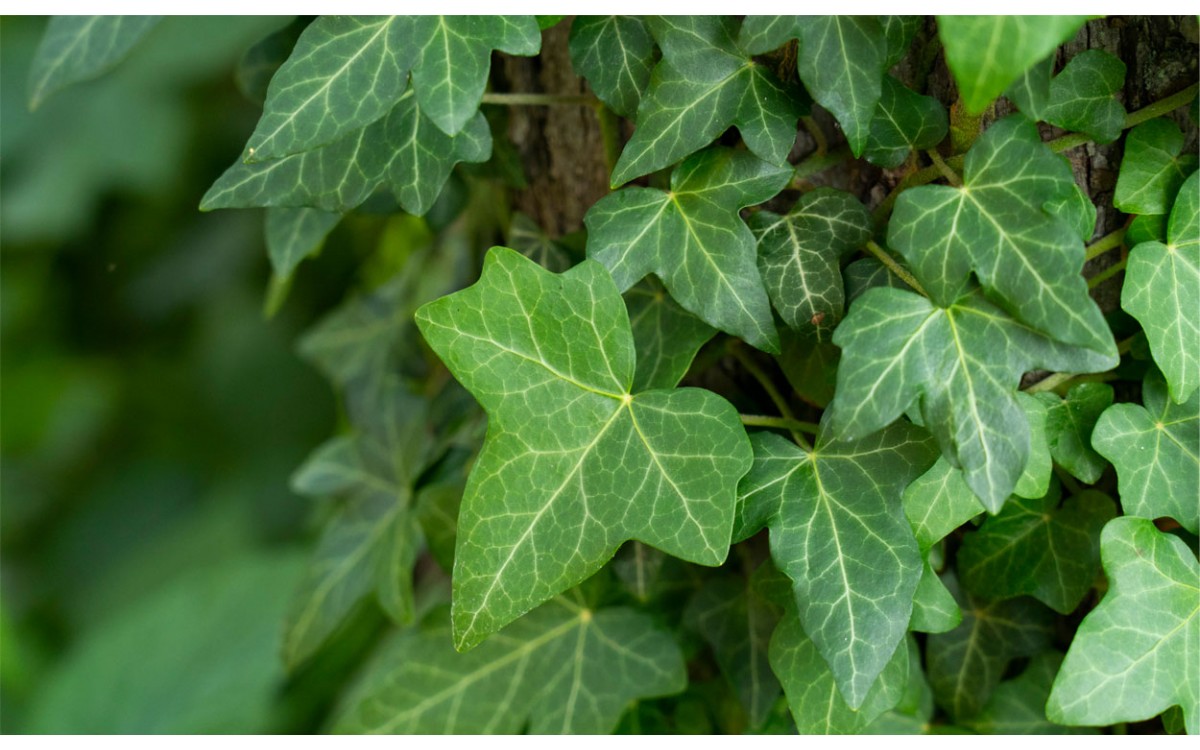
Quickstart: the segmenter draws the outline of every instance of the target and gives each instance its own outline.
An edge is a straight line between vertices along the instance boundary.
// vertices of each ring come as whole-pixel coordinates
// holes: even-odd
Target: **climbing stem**
[[[1089,379],[1097,379],[1097,375],[1091,374],[1078,374],[1058,372],[1050,374],[1046,378],[1023,389],[1026,393],[1033,394],[1041,392],[1052,391],[1067,383]],[[1129,352],[1133,341],[1137,338],[1136,334],[1117,343],[1116,348],[1118,355],[1123,355]],[[1105,377],[1111,373],[1103,373]]]
[[[913,275],[898,264],[894,258],[871,239],[866,245],[866,249],[879,260],[895,275],[913,289],[925,297],[930,297]]]
[[[737,341],[731,341],[729,348],[731,354],[760,385],[774,404],[784,420],[798,423],[790,406],[768,375],[749,354],[745,352]],[[760,426],[773,426],[788,429],[794,439],[799,445],[807,450],[811,449],[808,443],[799,432],[799,427],[788,427],[781,424],[759,425]]]
[[[1085,261],[1089,261],[1107,252],[1111,249],[1122,246],[1126,230],[1124,226],[1098,239],[1099,240],[1086,247]]]
[[[952,186],[961,188],[963,183],[961,178],[943,159],[936,149],[928,149],[927,154],[942,177],[944,177]]]
[[[1110,266],[1104,269],[1088,280],[1088,288],[1093,289],[1109,279],[1126,268],[1127,258],[1123,258]]]
[[[559,94],[537,93],[484,93],[482,100],[483,104],[493,104],[511,106],[595,106],[599,101],[591,94]]]
[[[805,128],[813,138],[816,146],[816,155],[824,155],[828,149],[828,143],[825,135],[819,124],[810,116],[803,116],[801,122]]]

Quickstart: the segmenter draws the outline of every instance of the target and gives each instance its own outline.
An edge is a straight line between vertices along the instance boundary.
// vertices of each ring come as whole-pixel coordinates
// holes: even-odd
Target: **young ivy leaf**
[[[1099,492],[1088,491],[1069,498],[1059,506],[1060,489],[1056,482],[1044,497],[1034,500],[1012,498],[999,514],[985,520],[979,530],[966,534],[958,553],[958,569],[963,585],[972,592],[1000,600],[1029,594],[1063,615],[1074,611],[1091,588],[1100,566],[1099,543],[1100,531],[1117,513],[1111,498]]]
[[[1085,383],[1073,385],[1064,399],[1053,393],[1037,393],[1036,397],[1047,405],[1046,429],[1050,452],[1056,462],[1078,479],[1088,484],[1097,483],[1107,463],[1090,445],[1094,427],[1100,416],[1113,402],[1113,388],[1105,383]]]
[[[1200,173],[1193,173],[1179,190],[1167,227],[1168,243],[1152,241],[1138,244],[1130,252],[1121,298],[1122,307],[1142,323],[1156,363],[1168,382],[1172,399],[1178,403],[1186,402],[1200,385],[1200,322],[1196,313],[1200,308]]]
[[[1144,123],[1132,129],[1126,138],[1124,156],[1121,163],[1113,200],[1115,208],[1129,214],[1166,214],[1185,179],[1197,168],[1197,156],[1192,153],[1183,154],[1184,136],[1174,122],[1164,118],[1158,118]]]
[[[424,115],[410,89],[384,117],[328,145],[275,160],[250,163],[236,162],[217,180],[201,200],[201,210],[256,207],[312,207],[331,212],[347,212],[365,201],[381,184],[386,184],[406,211],[421,216],[431,208],[456,163],[486,161],[492,150],[492,137],[484,116],[478,113],[457,136],[447,136]]]
[[[761,210],[750,217],[749,224],[758,241],[758,264],[770,298],[776,310],[787,325],[795,330],[807,330],[814,327],[831,331],[841,319],[844,311],[844,287],[840,267],[843,258],[862,247],[872,234],[871,218],[863,204],[850,194],[830,188],[820,188],[803,195],[785,217]]]
[[[701,16],[654,17],[649,26],[663,53],[663,59],[655,68],[637,111],[637,128],[621,154],[610,180],[614,187],[668,166],[709,144],[731,126],[736,125],[747,147],[764,161],[783,166],[796,137],[796,122],[800,115],[799,98],[785,88],[765,66],[756,62],[734,40],[734,20],[729,17]]]
[[[1112,405],[1101,415],[1092,433],[1092,445],[1102,455],[1114,464],[1117,472],[1121,504],[1127,514],[1151,519],[1168,515],[1194,534],[1200,531],[1200,511],[1195,498],[1200,497],[1200,391],[1196,391],[1187,402],[1178,405],[1168,400],[1166,384],[1157,370],[1146,375],[1143,387],[1143,406],[1125,403]]]
[[[1195,555],[1181,539],[1158,531],[1151,520],[1126,516],[1110,521],[1101,535],[1101,555],[1111,587],[1101,603],[1083,619],[1054,683],[1047,706],[1048,717],[1057,723],[1096,726],[1149,719],[1174,705],[1181,706],[1188,733],[1200,733],[1200,667],[1195,646],[1200,640],[1200,587],[1200,568]]]
[[[694,563],[717,566],[726,558],[733,521],[736,485],[753,460],[749,444],[734,407],[711,392],[695,389],[631,391],[635,365],[633,339],[625,306],[607,271],[598,263],[586,261],[560,275],[549,273],[511,249],[494,247],[487,255],[479,283],[418,309],[416,322],[428,343],[489,414],[487,438],[469,479],[461,510],[454,573],[454,631],[459,649],[469,648],[532,608],[591,575],[610,559],[622,542],[635,538]]]
[[[622,607],[592,609],[570,597],[560,597],[530,613],[468,654],[457,653],[451,646],[451,616],[444,606],[433,610],[418,627],[402,632],[384,645],[333,727],[338,732],[393,734],[517,733],[527,726],[530,733],[601,734],[611,732],[632,701],[680,692],[687,684],[683,658],[676,642],[647,616]]]
[[[587,80],[597,97],[616,113],[631,119],[636,115],[642,95],[649,83],[656,56],[655,42],[643,19],[636,16],[579,16],[572,23],[569,40],[569,53],[574,70]]]
[[[1028,69],[1051,53],[1061,44],[1071,39],[1088,17],[1084,16],[937,16],[938,31],[945,53],[946,61],[958,85],[960,95],[969,113],[978,115]]]
[[[800,623],[832,671],[839,693],[850,708],[859,710],[902,639],[912,610],[913,596],[921,576],[921,553],[897,502],[904,487],[931,464],[936,454],[931,440],[921,429],[901,423],[868,438],[845,444],[831,441],[824,429],[810,453],[772,432],[753,435],[754,465],[739,487],[740,509],[734,540],[744,539],[765,526],[770,528],[771,559],[791,580]]]
[[[1081,271],[1084,261],[1084,245],[1068,224],[1044,212],[1045,203],[1069,197],[1075,186],[1069,165],[1044,145],[1033,122],[1021,116],[1012,116],[993,124],[967,153],[962,186],[924,186],[902,192],[889,225],[888,243],[906,258],[913,272],[938,305],[950,304],[967,290],[972,270],[985,288],[998,294],[1011,314],[1055,339],[1106,353],[1115,352],[1111,334],[1097,305],[1091,299]]]
[[[921,577],[913,599],[913,613],[909,623],[909,631],[929,633],[943,633],[955,629],[962,621],[962,613],[957,603],[934,570],[930,560],[930,553],[926,551],[923,555],[923,565]]]
[[[625,292],[624,296],[633,335],[637,362],[633,385],[634,391],[668,388],[674,388],[685,375],[700,348],[715,335],[716,330],[683,309],[654,280],[646,279]]]
[[[888,39],[879,20],[868,16],[748,16],[738,37],[743,48],[751,54],[766,53],[792,38],[798,39],[797,65],[800,78],[813,98],[836,117],[855,156],[861,156],[867,146],[872,121],[881,93],[882,80],[888,66],[887,61],[901,45],[902,25],[893,28],[892,40]]]
[[[671,175],[671,191],[633,187],[614,192],[597,202],[584,217],[588,232],[587,255],[607,267],[622,292],[652,272],[660,278],[673,298],[684,308],[708,324],[740,337],[758,348],[773,353],[779,352],[779,339],[756,259],[754,236],[737,213],[740,208],[770,199],[787,184],[791,171],[762,162],[749,153],[717,147],[687,158]]]
[[[1063,655],[1055,651],[1046,651],[1033,657],[1018,677],[999,683],[987,704],[980,713],[961,722],[962,727],[981,734],[1022,735],[1079,734],[1095,734],[1096,730],[1061,726],[1046,719],[1046,703],[1053,683],[1062,663]]]
[[[871,121],[869,135],[863,156],[872,163],[885,168],[895,168],[901,166],[912,151],[934,147],[944,139],[948,131],[948,120],[945,108],[936,98],[917,94],[889,75],[884,77],[878,106]]]
[[[930,429],[946,456],[961,466],[965,480],[986,508],[996,513],[1020,480],[1031,455],[1029,421],[1015,391],[1023,372],[1036,368],[1073,372],[1100,372],[1115,366],[1118,360],[1115,351],[1106,357],[1089,349],[1061,345],[1017,321],[986,300],[978,289],[943,309],[914,293],[892,288],[875,288],[863,293],[834,334],[834,343],[843,348],[835,397],[831,405],[830,428],[848,440],[882,429],[912,407],[919,407],[923,422]]]
[[[162,16],[55,16],[50,19],[31,66],[28,89],[30,93],[30,108],[35,109],[52,94],[71,84],[96,77],[117,64],[161,20]]]
[[[1099,143],[1109,143],[1116,139],[1124,129],[1125,109],[1113,96],[1124,87],[1126,67],[1119,59],[1101,50],[1087,50],[1073,57],[1051,82],[1049,88],[1049,100],[1040,118],[1067,130],[1085,133]]]

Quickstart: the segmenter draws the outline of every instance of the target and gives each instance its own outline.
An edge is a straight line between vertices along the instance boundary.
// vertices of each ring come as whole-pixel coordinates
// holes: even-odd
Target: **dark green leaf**
[[[579,16],[572,23],[569,41],[569,48],[572,65],[577,73],[587,79],[597,97],[616,113],[632,119],[638,110],[642,95],[648,86],[655,61],[655,43],[643,19],[636,16]]]
[[[633,385],[635,391],[675,387],[684,376],[700,348],[717,333],[714,329],[683,309],[656,283],[646,278],[624,293],[624,297],[631,324],[637,362]]]
[[[1073,57],[1051,83],[1049,101],[1039,118],[1070,131],[1082,132],[1100,143],[1107,143],[1116,139],[1124,129],[1125,109],[1113,96],[1123,90],[1125,81],[1125,64],[1105,51],[1094,49],[1085,51]]]
[[[870,125],[870,131],[863,157],[872,163],[887,168],[895,168],[903,164],[912,151],[932,148],[944,139],[948,131],[948,121],[946,111],[939,101],[931,97],[919,95],[890,76],[884,76],[880,100]]]
[[[342,218],[340,214],[308,208],[271,208],[266,211],[265,236],[268,254],[275,277],[285,279],[289,278],[301,261],[318,253],[326,237]]]
[[[1126,136],[1124,153],[1113,198],[1114,206],[1124,212],[1134,214],[1167,214],[1185,179],[1196,169],[1197,157],[1193,153],[1181,154],[1185,138],[1175,123],[1165,118],[1158,118],[1138,125]]]
[[[54,16],[50,21],[35,55],[29,78],[29,99],[31,108],[35,109],[50,95],[71,84],[97,77],[114,66],[161,20],[161,16]]]
[[[1113,390],[1111,386],[1101,383],[1080,383],[1071,387],[1064,399],[1052,393],[1040,393],[1036,396],[1047,405],[1046,431],[1051,454],[1056,462],[1078,479],[1088,484],[1097,482],[1107,462],[1091,446],[1092,431],[1101,413],[1111,405],[1113,400]]]
[[[1047,735],[1054,734],[1094,734],[1095,730],[1067,728],[1051,722],[1046,718],[1046,704],[1053,682],[1063,660],[1063,655],[1053,650],[1034,656],[1021,674],[998,685],[984,709],[976,716],[962,722],[964,727],[982,734],[1002,734],[1006,735],[1029,734]]]

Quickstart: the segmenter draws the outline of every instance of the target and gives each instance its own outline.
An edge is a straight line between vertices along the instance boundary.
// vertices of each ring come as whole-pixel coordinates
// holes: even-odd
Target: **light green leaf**
[[[1092,484],[1098,481],[1107,462],[1091,446],[1093,428],[1101,414],[1113,403],[1113,388],[1105,383],[1085,383],[1073,385],[1064,399],[1052,393],[1040,393],[1035,396],[1048,406],[1046,428],[1050,452],[1056,462],[1082,482]]]
[[[408,87],[408,74],[415,54],[411,47],[403,46],[405,34],[401,30],[409,21],[396,16],[321,16],[312,22],[301,35],[291,55],[271,80],[262,116],[248,142],[246,156],[248,161],[270,160],[324,146],[383,117],[393,108]]]
[[[534,16],[415,16],[405,18],[396,37],[397,47],[415,56],[412,73],[412,86],[421,110],[429,120],[448,136],[455,136],[475,117],[487,82],[493,50],[524,56],[537,55],[541,45],[541,33]]]
[[[708,145],[730,126],[736,125],[747,147],[764,161],[783,166],[796,137],[796,122],[801,113],[796,96],[785,88],[766,67],[753,61],[734,41],[734,22],[731,17],[703,16],[654,17],[649,25],[663,53],[663,60],[655,68],[637,113],[637,127],[614,168],[611,180],[613,187],[666,167]]]
[[[1151,241],[1166,242],[1168,218],[1167,214],[1154,214],[1152,215],[1137,215],[1128,225],[1124,239],[1127,245],[1135,247],[1142,242]]]
[[[744,539],[764,526],[769,527],[772,557],[777,567],[791,579],[800,621],[818,651],[829,664],[842,697],[853,710],[861,707],[904,635],[921,573],[921,553],[897,503],[904,487],[931,463],[935,455],[932,443],[922,430],[903,423],[872,436],[850,443],[831,442],[823,429],[811,453],[772,432],[753,435],[754,465],[739,487],[740,511],[734,539]]]
[[[161,16],[56,16],[51,18],[34,57],[29,78],[30,108],[35,109],[52,94],[71,84],[97,77],[114,66],[161,20]]]
[[[963,593],[953,575],[947,573],[942,579],[962,609],[962,625],[949,632],[929,635],[927,641],[927,674],[937,703],[955,719],[961,721],[978,714],[990,698],[1011,659],[1037,654],[1048,645],[1052,632],[1052,612],[1029,598],[987,602]]]
[[[715,330],[682,308],[655,282],[648,278],[628,290],[624,296],[632,330],[637,362],[633,385],[635,391],[675,387],[686,373],[700,348],[716,334]]]
[[[1095,726],[1148,719],[1175,705],[1181,706],[1188,734],[1200,734],[1200,662],[1197,658],[1197,645],[1200,641],[1200,568],[1195,555],[1181,539],[1158,531],[1151,520],[1126,516],[1114,519],[1105,527],[1101,539],[1101,554],[1111,587],[1099,605],[1084,618],[1069,649],[1047,703],[1047,716],[1056,723]]]
[[[269,259],[275,276],[284,279],[290,278],[298,264],[306,258],[317,255],[327,236],[342,218],[340,214],[309,208],[271,208],[266,211],[265,237]]]
[[[468,654],[457,653],[452,647],[450,616],[445,607],[433,610],[418,627],[404,631],[386,643],[346,702],[347,707],[334,724],[334,731],[379,734],[514,734],[527,727],[530,733],[598,734],[612,732],[625,709],[635,700],[680,692],[687,684],[683,660],[677,644],[648,617],[626,608],[592,609],[577,597],[560,597],[525,616]]]
[[[861,248],[872,235],[871,219],[865,207],[851,194],[829,188],[819,188],[803,195],[785,217],[766,211],[756,212],[750,219],[750,226],[757,238],[758,265],[773,305],[788,326],[797,330],[822,329],[830,332],[841,320],[844,308],[844,286],[840,269],[841,259]]]
[[[1194,153],[1181,154],[1185,138],[1175,123],[1165,118],[1158,118],[1138,125],[1127,135],[1113,200],[1115,208],[1133,214],[1167,214],[1185,179],[1197,168],[1197,157]]]
[[[670,192],[646,188],[625,188],[598,201],[584,217],[588,229],[587,254],[607,267],[622,292],[652,272],[661,279],[673,298],[684,308],[708,324],[742,338],[764,351],[779,352],[779,339],[756,260],[753,234],[736,213],[740,208],[768,200],[787,184],[790,172],[762,161],[745,152],[714,147],[688,159],[672,173]]]
[[[945,458],[941,456],[928,471],[908,485],[903,494],[903,508],[923,553],[968,521],[985,512],[983,506],[962,477],[962,473],[954,468]]]
[[[1063,655],[1055,651],[1047,651],[1033,657],[1023,672],[1015,678],[1005,681],[998,685],[984,709],[976,716],[963,721],[963,726],[981,734],[1000,734],[1004,735],[1033,734],[1043,735],[1060,734],[1096,734],[1095,730],[1071,728],[1052,723],[1046,717],[1046,704],[1053,682],[1063,660]]]
[[[933,148],[944,139],[948,131],[948,118],[944,106],[935,98],[918,94],[889,75],[884,77],[878,106],[871,121],[869,135],[863,155],[871,163],[887,168],[901,167],[912,151]]]
[[[280,207],[312,207],[331,212],[347,212],[365,201],[381,184],[387,184],[405,210],[421,216],[430,209],[456,163],[485,161],[491,153],[491,134],[483,114],[477,114],[457,136],[446,136],[423,115],[410,91],[386,116],[359,130],[353,131],[327,146],[270,161],[234,164],[216,181],[202,199],[201,210],[263,206]]]
[[[569,50],[571,61],[576,73],[587,79],[596,96],[618,114],[632,119],[637,112],[643,92],[648,86],[655,61],[655,43],[643,19],[636,16],[579,16],[572,23],[569,40]]]
[[[1181,187],[1171,213],[1167,231],[1167,244],[1152,241],[1139,244],[1130,251],[1121,298],[1122,307],[1142,323],[1156,363],[1168,382],[1172,399],[1178,403],[1186,402],[1200,385],[1200,322],[1196,313],[1200,308],[1200,173],[1193,173]]]
[[[946,61],[958,85],[960,95],[969,113],[979,114],[1030,67],[1050,54],[1061,44],[1071,39],[1088,17],[1084,16],[937,16],[939,34],[945,53]]]
[[[1015,104],[1020,111],[1032,119],[1041,121],[1050,102],[1050,86],[1053,75],[1056,54],[1050,54],[1039,62],[1026,69],[1005,92],[1005,96]]]
[[[1055,339],[1107,353],[1115,352],[1111,334],[1080,273],[1085,259],[1083,244],[1068,224],[1049,215],[1042,208],[1048,202],[1069,197],[1076,187],[1068,164],[1043,145],[1035,125],[1022,116],[1011,116],[992,125],[966,155],[962,189],[951,186],[923,186],[902,192],[889,225],[888,244],[904,256],[916,277],[939,305],[949,305],[967,290],[972,270],[983,286],[998,295],[1011,314]]]
[[[1124,128],[1125,108],[1114,98],[1114,94],[1124,89],[1126,65],[1118,59],[1105,51],[1094,49],[1084,51],[1072,58],[1050,84],[1048,103],[1040,118],[1067,130],[1085,133],[1099,143],[1108,143],[1116,139]]]
[[[1113,500],[1100,492],[1087,491],[1067,499],[1059,506],[1061,491],[1056,483],[1043,498],[1032,500],[1012,498],[998,515],[987,519],[978,530],[965,535],[957,557],[958,569],[963,585],[971,591],[990,598],[1005,599],[1029,594],[1063,615],[1075,610],[1091,588],[1099,570],[1100,560],[1099,540],[1101,528],[1117,513]]]
[[[562,275],[551,274],[514,251],[496,247],[488,253],[479,283],[420,308],[415,318],[426,340],[489,414],[487,439],[470,476],[461,511],[454,575],[454,621],[457,646],[467,649],[540,603],[587,578],[609,560],[623,541],[635,538],[692,562],[715,566],[726,558],[733,521],[736,481],[749,469],[752,454],[734,407],[711,392],[695,389],[657,390],[631,395],[635,354],[627,313],[615,285],[601,264],[585,261]]]
[[[874,288],[857,299],[832,340],[843,349],[830,422],[836,433],[850,439],[878,430],[915,406],[947,458],[958,463],[968,484],[987,509],[995,513],[1017,486],[1031,455],[1030,420],[1015,392],[1022,373],[1037,368],[1071,372],[1100,372],[1116,365],[1115,351],[1109,357],[1054,342],[1008,316],[976,291],[944,309],[913,293],[891,288]]]
[[[943,633],[958,627],[962,620],[962,613],[953,597],[933,569],[926,553],[921,578],[914,596],[912,617],[909,624],[909,629],[916,632],[935,633]]]
[[[1160,373],[1152,370],[1146,377],[1142,390],[1144,407],[1134,404],[1116,404],[1103,411],[1092,433],[1092,444],[1096,451],[1113,463],[1117,471],[1121,505],[1127,514],[1153,519],[1164,516],[1172,517],[1192,533],[1200,532],[1200,508],[1195,500],[1200,494],[1200,390],[1180,406],[1168,400],[1166,386]]]

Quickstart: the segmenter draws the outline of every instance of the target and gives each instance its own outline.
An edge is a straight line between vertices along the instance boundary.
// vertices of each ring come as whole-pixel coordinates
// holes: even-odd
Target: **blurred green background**
[[[204,190],[237,157],[259,114],[259,105],[239,92],[233,72],[246,48],[291,18],[167,18],[108,75],[64,90],[30,113],[26,78],[46,20],[17,17],[0,22],[0,510],[0,731],[13,732],[206,732],[307,731],[319,729],[345,672],[354,668],[362,637],[326,652],[298,674],[285,675],[278,655],[283,618],[318,526],[315,509],[288,489],[288,475],[338,424],[333,390],[294,350],[301,331],[338,303],[348,288],[363,288],[356,269],[375,252],[388,219],[358,218],[337,229],[320,258],[301,267],[287,304],[270,320],[262,312],[268,273],[260,211],[198,212]]]

